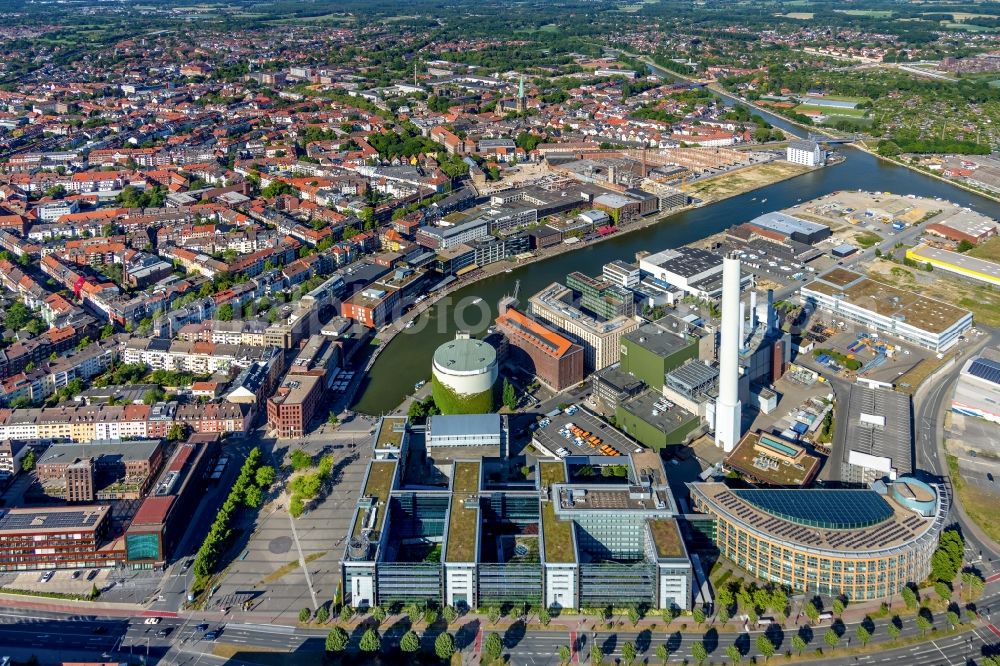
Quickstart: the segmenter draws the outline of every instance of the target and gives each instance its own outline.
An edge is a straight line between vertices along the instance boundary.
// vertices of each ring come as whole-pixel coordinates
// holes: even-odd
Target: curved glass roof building
[[[725,557],[758,578],[785,585],[795,591],[811,594],[840,595],[856,600],[891,598],[907,583],[923,581],[930,572],[930,562],[951,504],[947,489],[905,476],[888,484],[878,482],[868,489],[732,489],[722,483],[689,483],[694,508],[702,514],[700,531],[709,534]],[[700,517],[689,516],[696,523]]]

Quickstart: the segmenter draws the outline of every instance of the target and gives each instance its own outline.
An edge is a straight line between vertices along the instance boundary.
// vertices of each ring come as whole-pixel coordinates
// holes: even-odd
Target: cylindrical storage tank
[[[492,412],[494,405],[493,394],[498,375],[497,352],[491,345],[481,340],[459,337],[440,346],[433,356],[433,393],[436,404],[443,414],[484,413]]]

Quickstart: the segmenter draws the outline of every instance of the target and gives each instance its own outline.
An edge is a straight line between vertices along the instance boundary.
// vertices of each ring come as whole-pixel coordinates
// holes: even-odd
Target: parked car
[[[48,570],[43,573],[39,578],[39,582],[43,583],[47,583],[52,579],[55,574],[55,570]]]

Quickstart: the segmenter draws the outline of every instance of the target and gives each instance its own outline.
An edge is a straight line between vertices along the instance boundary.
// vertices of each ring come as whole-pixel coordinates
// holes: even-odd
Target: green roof
[[[573,544],[572,532],[573,526],[571,522],[559,520],[555,514],[555,503],[559,499],[554,497],[549,501],[543,501],[541,513],[545,561],[552,563],[575,563],[576,559]],[[566,482],[565,468],[562,462],[540,462],[540,477],[542,488],[547,489],[553,484]]]
[[[452,483],[452,494],[447,537],[447,548],[445,562],[474,562],[476,558],[475,548],[478,524],[478,500],[473,508],[466,508],[465,500],[470,497],[477,496],[479,489],[480,462],[457,462],[454,466],[454,477]]]
[[[680,533],[676,521],[672,519],[652,519],[648,521],[658,556],[662,558],[677,558],[685,556]]]
[[[379,508],[377,513],[375,529],[380,531],[388,508],[387,504],[396,470],[397,460],[374,460],[370,464],[366,482],[362,495],[374,497]],[[352,534],[354,536],[358,536],[364,511],[358,510]]]
[[[540,462],[540,478],[542,490],[546,488],[555,483],[565,483],[566,479],[564,465],[562,462],[547,461],[545,462]]]
[[[382,447],[390,444],[396,447],[400,447],[402,442],[404,430],[397,431],[393,427],[400,424],[406,424],[407,418],[386,418],[382,419],[380,425],[376,443],[376,447]]]

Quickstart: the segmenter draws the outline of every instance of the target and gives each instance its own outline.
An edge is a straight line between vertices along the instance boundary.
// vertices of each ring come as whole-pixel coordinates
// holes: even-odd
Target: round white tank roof
[[[448,374],[477,374],[485,372],[495,365],[497,360],[496,350],[489,344],[481,340],[460,338],[443,343],[435,352],[433,359],[434,366],[438,371]]]

